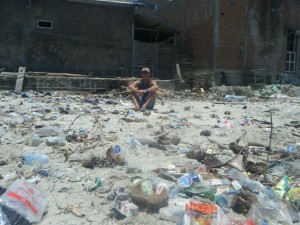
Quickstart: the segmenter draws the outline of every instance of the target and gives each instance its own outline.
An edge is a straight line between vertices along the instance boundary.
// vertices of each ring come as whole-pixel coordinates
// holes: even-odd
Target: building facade
[[[0,1],[1,14],[0,25],[0,68],[4,68],[7,71],[18,71],[18,66],[24,66],[30,71],[61,72],[86,74],[91,73],[101,77],[106,76],[113,75],[115,68],[123,67],[130,69],[132,66],[132,43],[133,37],[132,28],[134,21],[134,8],[132,5],[106,4],[89,4],[78,1],[60,0],[36,0],[32,1],[6,0]]]
[[[216,85],[222,84],[222,74],[226,75],[226,83],[234,85],[258,83],[260,77],[264,83],[276,83],[280,82],[300,84],[300,29],[300,2],[296,0],[239,0],[174,0],[170,1],[158,0],[154,0],[157,4],[157,9],[155,13],[178,24],[184,30],[177,41],[178,50],[184,58],[190,57],[191,64],[189,72],[185,74],[187,80],[191,74],[198,74],[211,72]]]
[[[144,4],[137,1],[126,0],[3,0],[0,3],[1,12],[0,17],[0,71],[17,72],[19,67],[26,67],[27,71],[32,71],[58,73],[85,74],[101,77],[140,76],[141,68],[146,66],[151,68],[153,77],[161,79],[171,79],[175,66],[173,58],[174,53],[172,44],[162,42],[175,34],[177,30],[171,25],[164,22],[159,17],[143,13],[138,9],[145,8],[153,10],[152,5]]]

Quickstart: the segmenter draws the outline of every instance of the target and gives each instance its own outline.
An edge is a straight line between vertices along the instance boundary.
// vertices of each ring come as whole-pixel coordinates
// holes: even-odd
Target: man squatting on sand
[[[137,80],[131,83],[128,87],[131,92],[132,93],[131,98],[134,104],[136,110],[145,109],[153,109],[155,103],[155,99],[156,93],[159,87],[158,86],[156,82],[156,81],[150,79],[150,69],[146,67],[142,69],[141,74],[142,79]]]

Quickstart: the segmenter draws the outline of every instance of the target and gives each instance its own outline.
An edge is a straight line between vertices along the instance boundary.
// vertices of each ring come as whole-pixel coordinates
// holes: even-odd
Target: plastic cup
[[[193,178],[188,174],[186,174],[184,175],[178,179],[177,183],[179,183],[177,184],[183,187],[187,187],[191,186],[193,182]]]

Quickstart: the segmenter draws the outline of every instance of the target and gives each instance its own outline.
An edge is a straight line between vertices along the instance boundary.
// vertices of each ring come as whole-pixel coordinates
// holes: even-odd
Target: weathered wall
[[[182,33],[178,40],[179,52],[189,53],[192,57],[195,68],[212,69],[212,54],[211,50],[213,45],[213,41],[211,38],[213,34],[213,30],[212,23],[213,20],[212,15],[212,4],[210,0],[201,0],[203,1],[195,0],[178,0],[174,1],[158,0],[150,0],[150,2],[158,3],[158,9],[157,14],[164,18],[169,20],[175,23],[183,29]]]
[[[284,20],[284,24],[287,29],[295,29],[300,30],[300,1],[298,0],[288,0],[286,1],[282,0],[281,2],[282,8],[282,12]]]
[[[245,0],[240,0],[238,1],[220,1],[219,28],[219,39],[217,47],[218,51],[217,52],[217,68],[223,70],[242,70],[244,65],[244,50],[245,46],[244,39],[244,26],[245,4]]]
[[[197,72],[201,70],[213,70],[214,65],[213,62],[216,62],[215,82],[219,85],[221,80],[220,71],[224,71],[227,76],[228,83],[233,85],[244,84],[251,81],[246,78],[251,78],[254,71],[264,69],[266,74],[273,77],[267,79],[272,82],[276,82],[276,77],[279,75],[285,76],[287,82],[298,81],[300,77],[297,73],[285,74],[285,64],[286,44],[288,31],[300,30],[300,1],[296,0],[209,0],[175,0],[171,1],[159,0],[148,0],[151,2],[158,2],[158,8],[157,13],[162,17],[170,20],[176,23],[183,28],[182,38],[178,45],[183,52],[191,55],[193,60],[193,65]],[[298,59],[299,70],[300,72],[300,56]],[[217,2],[219,5],[219,9],[215,10]],[[216,55],[212,55],[216,46]],[[217,38],[213,37],[217,31]],[[216,15],[213,11],[217,11]]]
[[[127,67],[130,72],[132,57],[132,35],[133,9],[129,7],[123,7],[78,3],[61,0],[33,0],[31,5],[27,5],[29,1],[11,0],[1,0],[0,3],[1,12],[0,17],[0,68],[4,67],[6,71],[17,71],[19,66],[26,66],[27,70],[36,71],[79,73],[83,74],[93,72],[97,76],[113,76],[115,68],[120,67]],[[52,21],[53,29],[47,29],[37,28],[37,20],[47,20]]]
[[[249,15],[248,19],[249,39],[248,53],[247,66],[248,69],[265,69],[271,73],[276,73],[284,71],[284,59],[286,48],[286,37],[287,33],[284,28],[283,24],[282,5],[280,4],[280,0],[269,0],[265,1],[249,0]]]

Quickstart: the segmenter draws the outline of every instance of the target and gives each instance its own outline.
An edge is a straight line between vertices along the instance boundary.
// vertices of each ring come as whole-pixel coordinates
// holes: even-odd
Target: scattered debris
[[[115,224],[162,224],[162,220],[185,224],[260,224],[265,220],[269,224],[291,224],[299,219],[299,156],[300,144],[298,140],[300,136],[299,103],[298,99],[283,94],[292,94],[292,86],[265,86],[263,90],[254,91],[249,87],[210,87],[208,77],[202,77],[192,90],[176,91],[158,90],[155,110],[135,111],[129,99],[129,93],[124,89],[94,95],[86,93],[76,95],[59,91],[41,93],[33,91],[25,92],[0,91],[0,139],[1,151],[6,153],[0,159],[1,172],[0,179],[1,203],[7,196],[8,191],[16,180],[23,185],[38,186],[41,192],[49,197],[49,202],[43,201],[43,207],[37,208],[39,217],[26,213],[33,210],[26,204],[1,204],[0,215],[3,220],[7,219],[12,224],[16,224],[13,218],[23,218],[24,224],[41,221],[46,224],[51,223],[63,223],[66,219],[72,223],[76,223]],[[16,205],[22,205],[22,210],[15,210]]]

